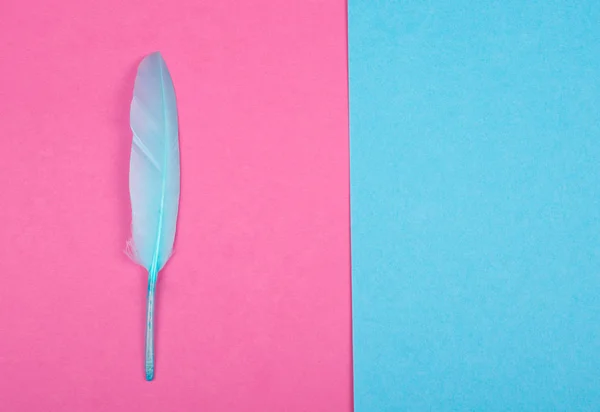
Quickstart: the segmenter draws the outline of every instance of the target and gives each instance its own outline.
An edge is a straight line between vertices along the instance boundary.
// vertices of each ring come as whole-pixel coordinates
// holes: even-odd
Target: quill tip
[[[154,373],[153,369],[147,369],[146,372],[146,381],[152,381],[154,377]]]

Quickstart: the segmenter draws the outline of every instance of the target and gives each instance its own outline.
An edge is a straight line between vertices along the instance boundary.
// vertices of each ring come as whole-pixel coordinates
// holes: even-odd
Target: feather
[[[180,190],[180,164],[176,99],[172,80],[161,54],[157,52],[149,55],[142,60],[138,68],[130,111],[130,124],[133,136],[130,164],[129,184],[132,213],[132,238],[129,244],[132,258],[148,271],[148,284],[145,350],[145,365],[146,379],[150,381],[154,376],[154,315],[156,283],[159,271],[164,267],[172,252],[176,229]]]

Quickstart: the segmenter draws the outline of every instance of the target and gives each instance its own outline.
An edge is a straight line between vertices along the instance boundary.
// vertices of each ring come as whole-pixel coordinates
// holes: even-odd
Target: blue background
[[[498,1],[490,2],[349,0],[349,44],[354,367],[356,411],[600,411],[600,1]]]

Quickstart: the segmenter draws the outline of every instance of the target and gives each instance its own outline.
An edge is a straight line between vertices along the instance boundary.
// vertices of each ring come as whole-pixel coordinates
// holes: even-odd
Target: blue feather
[[[133,259],[149,271],[146,334],[146,380],[152,380],[154,375],[154,348],[153,325],[156,282],[159,271],[164,267],[172,252],[176,229],[180,190],[180,164],[176,99],[172,80],[162,56],[158,52],[145,57],[139,65],[131,104],[130,123],[133,134],[133,140],[131,153],[129,182],[132,213],[132,238],[130,245]]]

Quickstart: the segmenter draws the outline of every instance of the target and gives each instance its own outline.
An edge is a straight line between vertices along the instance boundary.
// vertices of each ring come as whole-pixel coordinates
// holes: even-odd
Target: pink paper
[[[4,411],[237,411],[351,411],[351,364],[347,104],[345,3],[341,1],[274,1],[122,0],[45,2],[4,0],[0,5],[0,182],[2,189],[0,248],[0,409]],[[129,108],[136,67],[143,55],[158,50],[164,54],[175,84],[180,112],[182,175],[180,215],[174,255],[158,279],[156,378],[151,384],[144,380],[143,351],[146,275],[124,255],[130,220],[128,173],[130,145]]]

